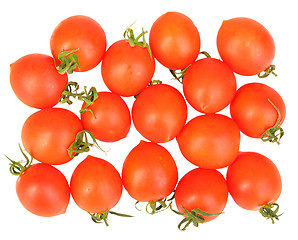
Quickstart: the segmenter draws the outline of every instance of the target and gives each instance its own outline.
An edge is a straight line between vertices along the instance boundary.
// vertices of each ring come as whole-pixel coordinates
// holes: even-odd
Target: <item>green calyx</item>
[[[258,77],[261,78],[265,78],[269,76],[270,74],[274,74],[272,75],[277,76],[277,74],[273,71],[277,68],[276,67],[275,65],[270,65],[268,68],[263,71],[263,74],[261,73],[258,74]]]
[[[89,213],[93,222],[98,223],[102,223],[104,222],[106,226],[109,226],[108,221],[107,223],[109,213],[110,214],[115,215],[121,217],[133,217],[133,216],[125,214],[114,212],[109,210],[101,213]]]
[[[275,223],[274,220],[279,220],[279,218],[283,213],[278,215],[277,212],[278,214],[279,209],[279,205],[276,203],[273,203],[269,204],[265,204],[261,207],[259,211],[263,217],[265,217],[267,219],[271,219],[273,225]]]
[[[72,74],[75,68],[76,70],[77,66],[80,71],[80,66],[77,54],[74,53],[80,49],[76,49],[74,50],[64,51],[58,54],[58,58],[61,62],[59,66],[57,66],[56,61],[55,64],[56,68],[58,72],[59,73],[63,75],[64,74],[67,72],[68,74]],[[55,59],[53,60],[55,61]]]

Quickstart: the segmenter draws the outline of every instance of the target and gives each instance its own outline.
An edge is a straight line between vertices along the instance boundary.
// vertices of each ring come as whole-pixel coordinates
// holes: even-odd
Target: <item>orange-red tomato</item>
[[[190,171],[182,177],[178,183],[175,193],[175,200],[177,207],[180,212],[185,212],[183,207],[190,212],[194,209],[199,209],[205,212],[214,214],[221,213],[224,209],[226,205],[228,197],[228,189],[226,181],[222,174],[216,170],[208,169],[197,168]],[[205,222],[209,222],[220,215],[215,215],[213,216],[202,216],[205,220]]]
[[[153,24],[151,28],[149,38],[149,42],[153,55],[161,64],[167,68],[174,70],[179,70],[185,68],[195,61],[199,53],[201,44],[200,40],[200,36],[198,30],[190,18],[183,14],[178,12],[167,12],[159,17]]]
[[[118,95],[114,93],[108,92],[98,92],[98,98],[90,105],[86,108],[92,111],[84,111],[81,115],[81,119],[84,129],[91,131],[95,138],[101,141],[108,142],[114,142],[126,137],[130,129],[131,123],[131,119],[130,112],[124,100]],[[82,106],[82,110],[85,107],[86,103],[84,102]]]
[[[14,92],[19,99],[25,104],[31,107],[40,109],[49,108],[54,106],[58,103],[62,93],[68,81],[68,77],[67,74],[59,74],[55,66],[53,58],[47,55],[41,54],[30,54],[22,57],[10,65],[10,80],[11,86]]]
[[[155,143],[150,142],[140,141],[140,143],[129,152],[123,164],[122,173],[123,184],[129,195],[138,201],[147,202],[163,199],[172,193],[174,190],[178,180],[178,172],[176,164],[170,153],[163,147]]]
[[[68,110],[60,108],[47,108],[34,113],[28,117],[23,126],[21,136],[23,145],[27,152],[31,154],[34,159],[44,163],[53,165],[66,163],[71,160],[67,150],[74,141],[75,141],[77,133],[83,130],[82,124],[79,118],[75,114]]]
[[[182,154],[189,161],[195,165],[202,168],[213,169],[217,169],[225,167],[232,163],[235,159],[239,151],[240,141],[240,130],[234,121],[230,118],[226,116],[218,114],[207,114],[198,116],[189,121],[182,130],[176,139]]]
[[[103,57],[106,50],[106,36],[104,31],[100,24],[91,18],[86,16],[80,15],[76,15],[65,19],[58,24],[54,30],[51,37],[50,42],[51,51],[58,65],[60,64],[60,60],[58,58],[59,53],[66,51],[74,50],[79,49],[75,53],[77,54],[80,66],[80,70],[75,67],[75,71],[87,71],[92,69],[98,65],[101,61]]]
[[[166,84],[156,84],[148,87],[137,96],[132,108],[132,117],[134,125],[137,130],[142,136],[151,141],[158,143],[167,142],[173,139],[179,134],[185,123],[187,118],[187,106],[183,96],[178,90],[171,86]]]
[[[200,112],[205,113],[215,113],[223,109],[230,104],[236,92],[236,79],[231,69],[223,62],[217,59],[211,58],[204,58],[206,59],[201,59],[192,64],[187,70],[183,78],[183,89],[184,95],[186,99],[190,104],[193,107]]]
[[[60,214],[64,214],[66,210],[69,203],[70,197],[70,189],[67,181],[64,175],[57,169],[50,165],[42,163],[38,163],[32,165],[22,174],[18,178],[16,184],[16,191],[19,199],[22,205],[29,211],[34,214],[39,216],[48,217],[55,216]]]
[[[240,152],[236,160],[228,167],[227,174],[227,182],[229,191],[232,197],[237,204],[241,207],[248,210],[258,210],[265,204],[275,203],[275,202],[279,197],[281,193],[282,185],[280,174],[277,168],[273,162],[268,158],[258,153],[252,152]]]
[[[270,66],[275,56],[275,43],[269,31],[262,25],[258,22],[249,18],[239,17],[227,20],[223,22],[218,32],[217,39],[217,45],[218,51],[223,61],[228,64],[233,71],[242,75],[252,75],[259,74]]]
[[[70,187],[72,196],[77,205],[82,209],[90,213],[100,213],[105,212],[109,210],[115,206],[119,201],[121,197],[123,188],[122,181],[120,175],[114,166],[108,162],[102,159],[95,157],[89,155],[77,166],[72,175],[70,183]]]

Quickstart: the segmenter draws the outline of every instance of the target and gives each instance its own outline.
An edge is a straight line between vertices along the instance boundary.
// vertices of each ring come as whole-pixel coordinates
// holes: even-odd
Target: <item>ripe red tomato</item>
[[[234,121],[230,118],[226,116],[218,114],[210,114],[206,115],[201,115],[194,118],[188,122],[177,137],[176,139],[182,154],[189,161],[195,165],[202,168],[213,169],[217,169],[225,167],[232,163],[235,159],[239,151],[240,141],[240,130]]]
[[[57,169],[50,165],[42,163],[38,163],[32,165],[23,173],[18,177],[16,184],[16,191],[19,199],[22,205],[30,212],[39,216],[48,217],[55,216],[60,214],[64,214],[66,210],[69,203],[70,197],[70,191],[68,183],[64,175]]]
[[[74,141],[75,141],[77,133],[83,130],[82,124],[79,118],[75,114],[68,110],[60,108],[47,108],[34,113],[28,117],[23,126],[21,136],[23,144],[27,152],[31,154],[33,158],[41,162],[52,165],[65,163],[71,160],[67,150]]]
[[[221,61],[217,59],[211,58],[207,58],[198,60],[194,63],[187,69],[183,78],[183,89],[184,95],[186,99],[190,104],[193,107],[198,111],[204,113],[214,113],[219,111],[223,109],[230,104],[236,92],[236,79],[233,72],[226,64]]]
[[[170,153],[163,147],[155,143],[150,142],[140,141],[140,143],[129,152],[123,164],[122,173],[123,184],[129,195],[138,201],[144,202],[148,202],[165,198],[173,192],[178,180],[178,172],[176,164]]]
[[[213,214],[220,213],[223,211],[226,205],[228,197],[228,189],[226,181],[222,174],[216,170],[208,169],[197,168],[190,171],[182,177],[178,183],[175,193],[175,202],[177,207],[180,212],[184,213],[185,211],[183,208],[190,212],[195,209],[199,209],[204,212]],[[205,222],[209,222],[220,215],[207,216],[199,215],[205,219]]]
[[[252,75],[259,74],[270,66],[275,56],[275,46],[274,41],[271,35],[265,27],[256,21],[248,18],[240,17],[223,21],[223,22],[218,32],[217,39],[217,45],[218,51],[223,61],[228,64],[233,71],[242,75]]]
[[[77,205],[82,209],[90,213],[100,213],[105,212],[112,208],[117,204],[121,197],[123,188],[122,181],[120,175],[113,165],[106,161],[102,159],[95,157],[89,155],[76,167],[72,175],[70,183],[70,187],[72,196]]]
[[[10,80],[11,86],[14,92],[19,99],[25,104],[31,107],[40,109],[49,108],[54,106],[58,103],[62,93],[68,81],[68,77],[67,74],[60,75],[57,71],[52,57],[42,54],[30,54],[22,57],[10,65]]]
[[[80,15],[76,15],[65,19],[58,24],[54,30],[51,37],[50,42],[51,51],[58,65],[60,64],[60,60],[58,58],[59,53],[66,51],[74,50],[79,49],[75,53],[77,55],[80,67],[80,70],[76,67],[73,71],[87,71],[97,66],[101,61],[103,57],[106,50],[106,36],[104,31],[99,23],[89,17]]]
[[[109,89],[113,92],[125,97],[137,95],[139,93],[149,84],[154,74],[155,68],[155,60],[151,58],[149,51],[146,47],[136,46],[131,46],[127,40],[119,40],[110,46],[107,51],[103,59],[101,67],[102,77],[104,82]]]
[[[179,70],[185,68],[195,61],[200,51],[200,36],[198,30],[192,21],[185,15],[181,13],[177,12],[167,12],[159,17],[153,24],[151,28],[149,38],[149,42],[152,52],[153,56],[164,66],[172,70]]]
[[[91,131],[96,139],[106,142],[114,142],[126,137],[130,129],[131,123],[131,119],[130,112],[124,100],[118,95],[114,93],[108,92],[98,92],[98,98],[90,105],[86,108],[92,111],[84,111],[81,115],[81,119],[84,129]],[[85,107],[86,103],[84,102],[82,106],[82,110]]]
[[[232,197],[237,204],[241,207],[248,210],[258,210],[267,204],[275,203],[279,197],[281,193],[282,185],[280,174],[277,168],[273,162],[268,158],[258,153],[252,152],[240,152],[236,160],[228,167],[227,174],[227,182],[229,191]]]
[[[286,112],[285,105],[280,95],[272,88],[264,84],[260,83],[250,83],[244,85],[238,89],[234,98],[230,106],[230,112],[233,119],[237,124],[242,132],[246,135],[250,137],[257,138],[261,138],[262,136],[268,129],[273,128],[277,122],[278,127],[282,124],[285,118]],[[280,120],[278,123],[278,113],[277,108],[280,113]],[[277,142],[280,140],[273,137],[272,140]],[[273,103],[275,107],[271,104]]]
[[[137,130],[142,136],[151,141],[157,143],[168,142],[177,136],[185,124],[187,117],[187,106],[182,94],[178,90],[171,86],[166,84],[156,84],[148,87],[138,95],[132,107],[132,117],[134,125]]]

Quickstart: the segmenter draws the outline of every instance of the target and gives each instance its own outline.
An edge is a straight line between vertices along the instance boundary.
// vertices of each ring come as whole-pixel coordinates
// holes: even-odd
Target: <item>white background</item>
[[[0,66],[1,86],[0,189],[0,209],[1,223],[0,238],[49,239],[92,239],[116,237],[135,239],[143,239],[181,237],[217,239],[221,237],[232,239],[241,239],[264,238],[277,239],[294,233],[296,225],[298,178],[297,172],[298,164],[296,151],[298,146],[297,141],[298,132],[297,123],[297,72],[297,27],[298,21],[296,1],[227,1],[173,1],[133,1],[129,0],[119,1],[110,0],[104,1],[93,1],[89,0],[79,1],[19,1],[11,0],[1,4],[0,13],[1,35],[0,40],[1,51]],[[71,198],[66,214],[51,218],[38,217],[25,210],[19,202],[15,192],[15,184],[16,178],[8,172],[8,160],[3,156],[5,154],[17,160],[21,157],[18,148],[22,126],[27,117],[37,110],[20,103],[13,93],[9,82],[10,64],[22,56],[32,53],[42,53],[50,55],[49,41],[53,30],[58,23],[69,16],[80,14],[91,17],[100,23],[106,33],[108,46],[121,38],[125,28],[136,20],[134,27],[136,33],[140,33],[142,25],[147,31],[159,16],[168,11],[180,11],[192,19],[201,34],[201,49],[209,52],[212,57],[219,58],[216,47],[216,34],[223,20],[240,16],[253,18],[261,23],[271,32],[276,44],[276,54],[274,62],[278,76],[261,80],[256,77],[243,77],[236,75],[239,87],[245,83],[258,81],[265,83],[277,90],[284,99],[287,109],[287,114],[283,126],[285,134],[281,145],[266,143],[242,135],[240,150],[258,152],[272,159],[280,171],[283,183],[283,190],[279,199],[280,211],[285,213],[276,224],[272,225],[270,220],[265,220],[256,212],[240,209],[230,196],[224,214],[213,221],[180,233],[176,226],[181,219],[169,210],[153,216],[147,214],[144,209],[140,212],[134,208],[134,201],[124,190],[120,203],[112,210],[134,215],[134,218],[120,218],[110,215],[108,228],[101,224],[94,224],[87,213],[77,207]],[[127,154],[142,139],[133,126],[127,138],[113,144],[99,143],[103,148],[112,150],[106,155],[93,148],[89,154],[109,160],[121,173],[121,166]],[[86,73],[75,73],[68,78],[77,82],[82,86],[95,86],[99,92],[107,90],[102,81],[99,66]],[[179,169],[179,178],[196,166],[187,162],[179,152],[177,142],[174,140],[162,145],[168,149],[175,159]],[[154,79],[159,79],[182,90],[180,83],[171,80],[169,72],[157,63]],[[87,156],[81,155],[70,162],[57,168],[61,170],[69,181],[75,166]],[[70,106],[66,105],[57,105],[57,107],[65,107],[78,113],[81,103]],[[189,119],[199,114],[189,107]],[[132,106],[133,98],[125,98],[128,106]],[[220,113],[229,115],[228,107]],[[219,171],[225,174],[226,168]]]

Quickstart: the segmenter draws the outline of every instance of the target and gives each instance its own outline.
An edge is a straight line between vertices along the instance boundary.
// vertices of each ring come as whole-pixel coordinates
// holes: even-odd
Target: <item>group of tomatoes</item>
[[[39,110],[28,117],[23,126],[21,136],[23,146],[30,156],[19,146],[26,161],[25,165],[10,159],[10,172],[18,176],[16,190],[19,200],[28,211],[40,216],[53,216],[65,213],[71,196],[79,207],[89,213],[95,222],[107,222],[108,213],[127,217],[131,215],[112,212],[121,197],[123,186],[132,198],[139,202],[147,202],[147,212],[153,214],[168,208],[185,218],[179,223],[179,229],[184,230],[192,223],[195,227],[200,223],[207,222],[219,216],[225,208],[229,193],[237,204],[244,209],[257,210],[265,217],[273,221],[279,218],[277,200],[281,192],[281,179],[278,169],[270,159],[256,152],[240,152],[240,131],[247,136],[278,144],[284,133],[281,125],[285,118],[285,104],[276,90],[262,83],[248,83],[237,89],[235,73],[246,76],[257,75],[264,77],[274,73],[275,67],[272,63],[275,53],[274,41],[267,29],[255,20],[241,17],[223,21],[217,36],[217,47],[221,60],[210,57],[208,53],[200,50],[201,44],[199,31],[191,19],[179,12],[167,12],[156,19],[149,32],[149,44],[145,39],[147,30],[135,35],[130,25],[124,33],[123,39],[114,43],[107,49],[106,35],[99,23],[87,16],[77,15],[68,18],[59,23],[53,32],[50,41],[52,56],[41,54],[28,54],[11,64],[10,82],[15,95],[25,104]],[[61,172],[51,165],[65,164],[81,153],[86,152],[94,146],[102,150],[97,141],[115,142],[126,137],[131,127],[131,119],[137,131],[148,141],[143,140],[129,152],[124,161],[121,175],[112,164],[103,159],[88,155],[75,169],[69,183]],[[111,92],[97,92],[96,87],[80,89],[76,82],[68,81],[68,73],[89,71],[100,64],[103,82]],[[176,140],[183,157],[197,167],[179,179],[177,166],[173,157],[166,148],[158,144]],[[152,79],[155,71],[156,60],[183,85],[183,94],[172,86]],[[66,108],[55,107],[58,102],[71,104],[74,99],[83,101],[79,116]],[[187,122],[188,110],[187,103],[198,111],[198,116]],[[124,97],[136,97],[131,110],[127,107]],[[217,113],[230,106],[231,117]],[[226,178],[216,169],[228,168]],[[176,202],[177,210],[173,209],[172,201]],[[31,165],[33,158],[40,162]],[[197,60],[199,54],[204,54],[203,58]]]

